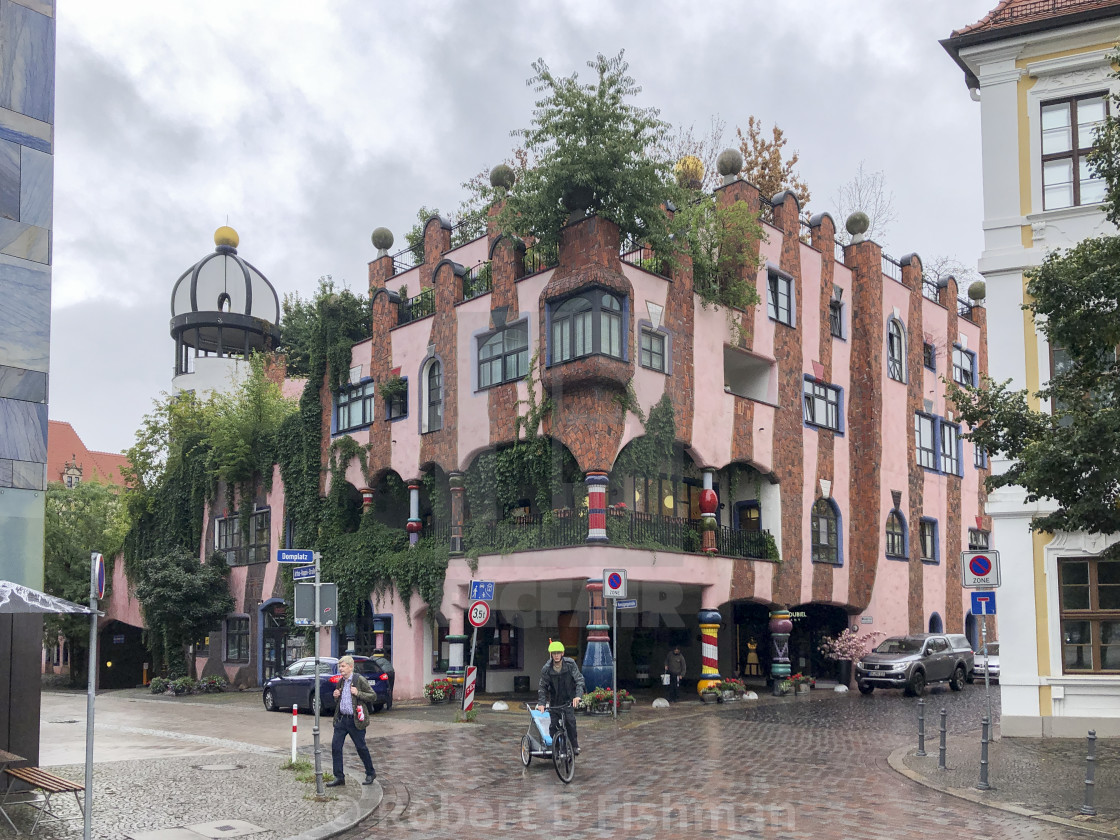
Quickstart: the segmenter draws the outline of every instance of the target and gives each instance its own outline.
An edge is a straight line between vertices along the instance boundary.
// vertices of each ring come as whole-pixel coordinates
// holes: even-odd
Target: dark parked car
[[[265,708],[270,711],[277,711],[298,705],[300,709],[312,711],[314,692],[315,661],[312,656],[295,661],[280,675],[269,680],[263,688],[263,700]],[[392,683],[396,680],[391,663],[383,657],[354,656],[356,672],[365,676],[379,699],[372,705],[374,713],[392,705]],[[333,657],[319,657],[320,695],[323,714],[332,714],[336,703],[333,694],[341,677],[338,673],[338,659]]]
[[[974,653],[964,635],[917,634],[908,636],[888,638],[872,651],[856,662],[856,680],[861,694],[871,694],[876,687],[904,689],[907,695],[916,696],[922,695],[929,683],[947,682],[952,690],[960,691],[973,672]]]

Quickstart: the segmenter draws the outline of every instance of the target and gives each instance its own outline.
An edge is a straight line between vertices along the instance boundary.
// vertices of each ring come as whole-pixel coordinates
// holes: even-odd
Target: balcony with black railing
[[[434,289],[428,289],[415,296],[401,301],[398,306],[398,324],[403,325],[433,315],[435,311],[435,300]]]
[[[463,301],[469,300],[491,292],[493,283],[492,265],[490,261],[480,263],[469,270],[463,277]]]

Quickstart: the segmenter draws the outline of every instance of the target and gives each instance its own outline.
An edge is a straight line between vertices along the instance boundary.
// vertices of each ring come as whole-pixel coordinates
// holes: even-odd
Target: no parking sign
[[[998,551],[990,550],[981,551],[962,552],[961,556],[962,572],[962,587],[976,589],[986,589],[1000,586],[1000,576],[999,555]]]

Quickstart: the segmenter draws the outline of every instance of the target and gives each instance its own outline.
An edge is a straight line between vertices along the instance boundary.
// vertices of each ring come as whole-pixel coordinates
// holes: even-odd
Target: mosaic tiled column
[[[451,518],[450,527],[450,551],[452,555],[459,555],[463,553],[464,496],[465,492],[463,474],[459,472],[451,472],[449,476],[450,494],[451,498],[450,513]]]
[[[606,525],[607,490],[609,480],[606,472],[587,472],[586,477],[586,482],[588,497],[588,542],[607,542]]]
[[[449,653],[447,677],[457,684],[461,684],[464,678],[466,665],[465,646],[468,640],[468,635],[460,634],[450,634],[446,637],[449,647]]]
[[[701,692],[721,681],[718,666],[718,633],[722,619],[720,613],[715,610],[701,610],[698,615],[701,634],[702,646],[701,652],[702,660],[701,675],[696,689]]]
[[[609,626],[607,622],[603,594],[603,579],[589,578],[586,585],[589,595],[589,622],[587,626],[587,645],[581,670],[585,678],[586,690],[590,691],[598,687],[610,687],[612,683],[613,659],[610,643]]]
[[[406,529],[409,534],[410,547],[414,547],[418,543],[420,532],[422,528],[422,522],[419,517],[419,497],[420,485],[418,481],[409,482],[408,488],[410,499],[410,517],[406,525]]]
[[[713,480],[714,470],[707,469],[703,471],[703,490],[701,491],[699,504],[701,513],[702,549],[705,554],[716,554],[716,536],[715,532],[717,526],[716,513],[718,509],[718,497],[713,488]]]
[[[770,612],[769,628],[773,644],[773,651],[771,667],[771,677],[773,681],[773,692],[776,696],[781,693],[780,683],[791,675],[788,641],[793,625],[790,611],[783,609],[775,609]]]
[[[360,489],[363,513],[367,512],[374,502],[375,492],[372,488],[364,487]]]

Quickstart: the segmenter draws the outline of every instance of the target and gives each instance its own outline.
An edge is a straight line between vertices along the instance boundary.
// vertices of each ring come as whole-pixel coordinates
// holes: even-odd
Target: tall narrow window
[[[665,352],[665,338],[664,334],[644,328],[641,333],[640,363],[644,367],[664,373],[667,371]]]
[[[954,475],[962,475],[959,456],[960,446],[960,431],[958,426],[942,420],[940,424],[941,449],[940,454],[941,458],[940,467],[942,472]]]
[[[776,271],[771,270],[768,275],[768,313],[770,318],[788,326],[793,326],[793,299],[792,278]]]
[[[905,383],[905,342],[902,324],[896,318],[891,318],[888,323],[887,344],[888,377],[897,381]]]
[[[834,386],[816,381],[812,379],[804,379],[803,391],[804,409],[803,415],[806,423],[836,431],[840,431],[840,389]]]
[[[237,618],[227,618],[226,623],[226,653],[225,657],[226,661],[243,662],[249,661],[249,639],[250,633],[249,620],[246,616]]]
[[[1068,673],[1075,672],[1120,673],[1120,560],[1108,560],[1095,558],[1058,559],[1063,672]]]
[[[952,359],[952,371],[953,381],[962,386],[976,386],[975,369],[975,354],[962,348],[958,345],[954,345]]]
[[[480,389],[524,378],[528,371],[528,321],[522,321],[508,326],[484,339],[480,339],[478,376]]]
[[[840,300],[834,299],[829,302],[829,318],[830,334],[832,337],[843,338],[843,305]]]
[[[923,345],[923,363],[926,368],[932,370],[936,370],[936,348],[932,343],[924,342]]]
[[[421,431],[425,433],[442,429],[443,411],[443,400],[442,367],[438,360],[433,359],[428,364],[424,378],[424,392],[425,404],[423,408],[423,419],[424,425]]]
[[[1088,158],[1096,141],[1097,131],[1103,124],[1107,114],[1106,98],[1103,93],[1046,103],[1041,106],[1042,178],[1044,209],[1049,210],[1102,202],[1105,197],[1105,184],[1102,178],[1094,176],[1089,167]]]
[[[838,516],[830,500],[822,498],[814,502],[811,512],[812,561],[839,565],[840,559],[838,535]]]
[[[899,510],[893,510],[888,514],[886,526],[886,555],[901,558],[906,558],[906,534],[904,520]]]
[[[934,419],[930,416],[922,414],[915,414],[915,422],[916,458],[919,465],[929,469],[937,469],[934,431]]]
[[[935,520],[922,518],[920,522],[919,532],[921,544],[921,559],[925,562],[938,562],[937,522]]]

